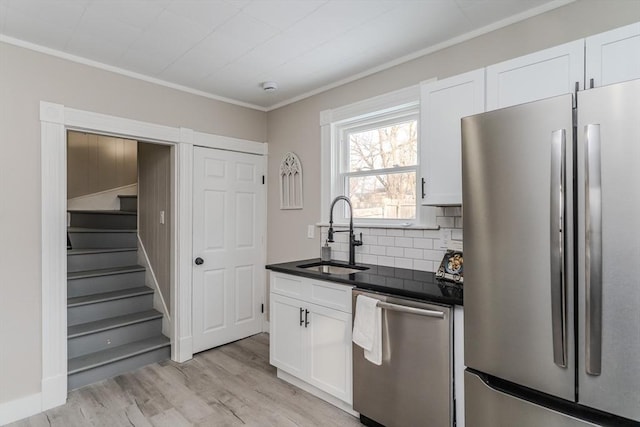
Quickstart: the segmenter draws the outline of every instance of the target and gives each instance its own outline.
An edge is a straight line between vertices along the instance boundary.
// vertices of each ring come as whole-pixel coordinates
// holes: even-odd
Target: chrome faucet
[[[349,265],[355,265],[355,246],[362,246],[362,233],[360,233],[360,240],[356,240],[354,233],[353,224],[353,210],[351,202],[349,198],[345,196],[337,196],[332,202],[330,208],[330,217],[328,235],[328,242],[334,242],[333,237],[334,233],[339,232],[345,232],[348,230],[342,230],[334,231],[333,226],[333,209],[336,202],[340,200],[344,200],[349,207],[349,215],[350,219],[349,228]]]

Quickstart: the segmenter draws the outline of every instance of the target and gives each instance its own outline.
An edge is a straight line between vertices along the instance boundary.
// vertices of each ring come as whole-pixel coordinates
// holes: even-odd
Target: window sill
[[[439,230],[441,226],[435,225],[426,225],[414,224],[408,225],[396,224],[366,223],[360,223],[354,222],[354,228],[367,228],[390,229],[397,229],[420,230]],[[349,228],[349,223],[340,223],[334,222],[333,226],[336,228]],[[315,224],[317,228],[318,227],[328,227],[330,223],[326,222],[320,222]]]

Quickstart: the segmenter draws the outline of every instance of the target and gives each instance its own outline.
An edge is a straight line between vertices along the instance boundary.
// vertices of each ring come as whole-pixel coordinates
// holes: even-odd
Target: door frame
[[[166,126],[66,107],[62,104],[40,101],[41,142],[41,219],[42,357],[41,411],[65,404],[67,395],[67,311],[66,296],[67,286],[66,253],[67,210],[66,203],[66,155],[67,129],[127,138],[171,146],[175,173],[172,180],[172,223],[171,274],[171,359],[181,363],[192,358],[192,209],[193,191],[192,187],[193,145],[263,155],[266,175],[268,144],[198,132],[188,128]],[[266,230],[263,242],[264,261],[266,264]]]

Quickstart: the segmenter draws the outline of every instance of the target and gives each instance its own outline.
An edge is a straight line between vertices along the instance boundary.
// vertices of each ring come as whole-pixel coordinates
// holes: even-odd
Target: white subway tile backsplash
[[[427,249],[432,249],[433,247],[433,241],[432,239],[422,238],[414,238],[413,241],[414,248]]]
[[[454,228],[455,222],[455,218],[453,217],[436,217],[436,221],[437,225],[443,228]]]
[[[413,267],[416,270],[434,272],[434,264],[432,261],[422,260],[413,260]]]
[[[393,246],[395,245],[395,241],[394,237],[384,236],[379,236],[378,239],[378,243],[379,245],[388,246]]]
[[[339,252],[335,251],[337,252],[332,252],[332,259],[340,261],[348,262],[348,253],[343,252]]]
[[[404,230],[404,236],[407,237],[420,238],[424,237],[424,230],[414,230],[410,229],[408,230]]]
[[[382,256],[378,256],[378,265],[393,267],[395,266],[394,263],[394,258],[392,257]]]
[[[378,236],[368,235],[363,235],[362,239],[363,241],[363,245],[377,245],[378,243]]]
[[[423,259],[424,255],[424,251],[422,249],[406,248],[404,250],[404,256],[405,258],[416,259]]]
[[[424,250],[424,259],[427,260],[439,262],[441,261],[445,253],[445,251],[437,250],[430,250],[426,249],[428,250]]]
[[[348,242],[348,233],[344,233],[340,232],[341,233],[334,233],[334,241],[338,243],[344,243]]]
[[[398,268],[413,269],[413,260],[404,258],[396,257],[394,261],[394,267]]]
[[[461,208],[460,206],[452,206],[450,207],[445,207],[444,210],[444,216],[451,217],[461,216],[462,215]]]
[[[437,269],[445,253],[436,242],[440,241],[442,229],[450,230],[452,240],[463,241],[462,216],[462,207],[436,207],[436,221],[441,230],[398,229],[358,227],[354,230],[358,239],[361,232],[363,236],[363,246],[356,247],[356,262],[361,263],[412,269],[432,272]],[[335,243],[331,243],[333,260],[348,262],[349,247],[348,243],[349,233],[342,232],[334,234]],[[321,226],[320,231],[321,246],[327,238],[328,226]]]
[[[374,228],[370,229],[370,235],[382,236],[386,236],[387,234],[387,229],[379,228]]]
[[[413,247],[413,238],[405,237],[396,237],[395,240],[395,246],[398,247],[404,247],[409,248]]]
[[[440,238],[440,231],[438,230],[424,230],[424,236],[425,238],[438,239]]]
[[[375,255],[385,255],[386,253],[386,247],[384,246],[383,246],[374,245],[370,246],[370,254]]]
[[[362,261],[360,262],[367,264],[371,264],[375,265],[378,264],[378,256],[374,255],[365,254],[361,256]]]
[[[404,254],[404,249],[400,247],[391,246],[387,246],[389,247],[386,247],[386,255],[389,256],[398,257],[402,257]]]

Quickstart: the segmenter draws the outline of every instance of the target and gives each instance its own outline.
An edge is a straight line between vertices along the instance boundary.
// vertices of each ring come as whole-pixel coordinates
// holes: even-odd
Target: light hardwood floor
[[[126,427],[234,426],[277,427],[300,426],[360,426],[356,418],[309,394],[277,378],[275,368],[269,365],[268,334],[261,334],[198,354],[191,361],[181,364],[170,361],[155,364],[70,392],[65,405],[9,425],[13,427],[66,427],[83,426]]]

